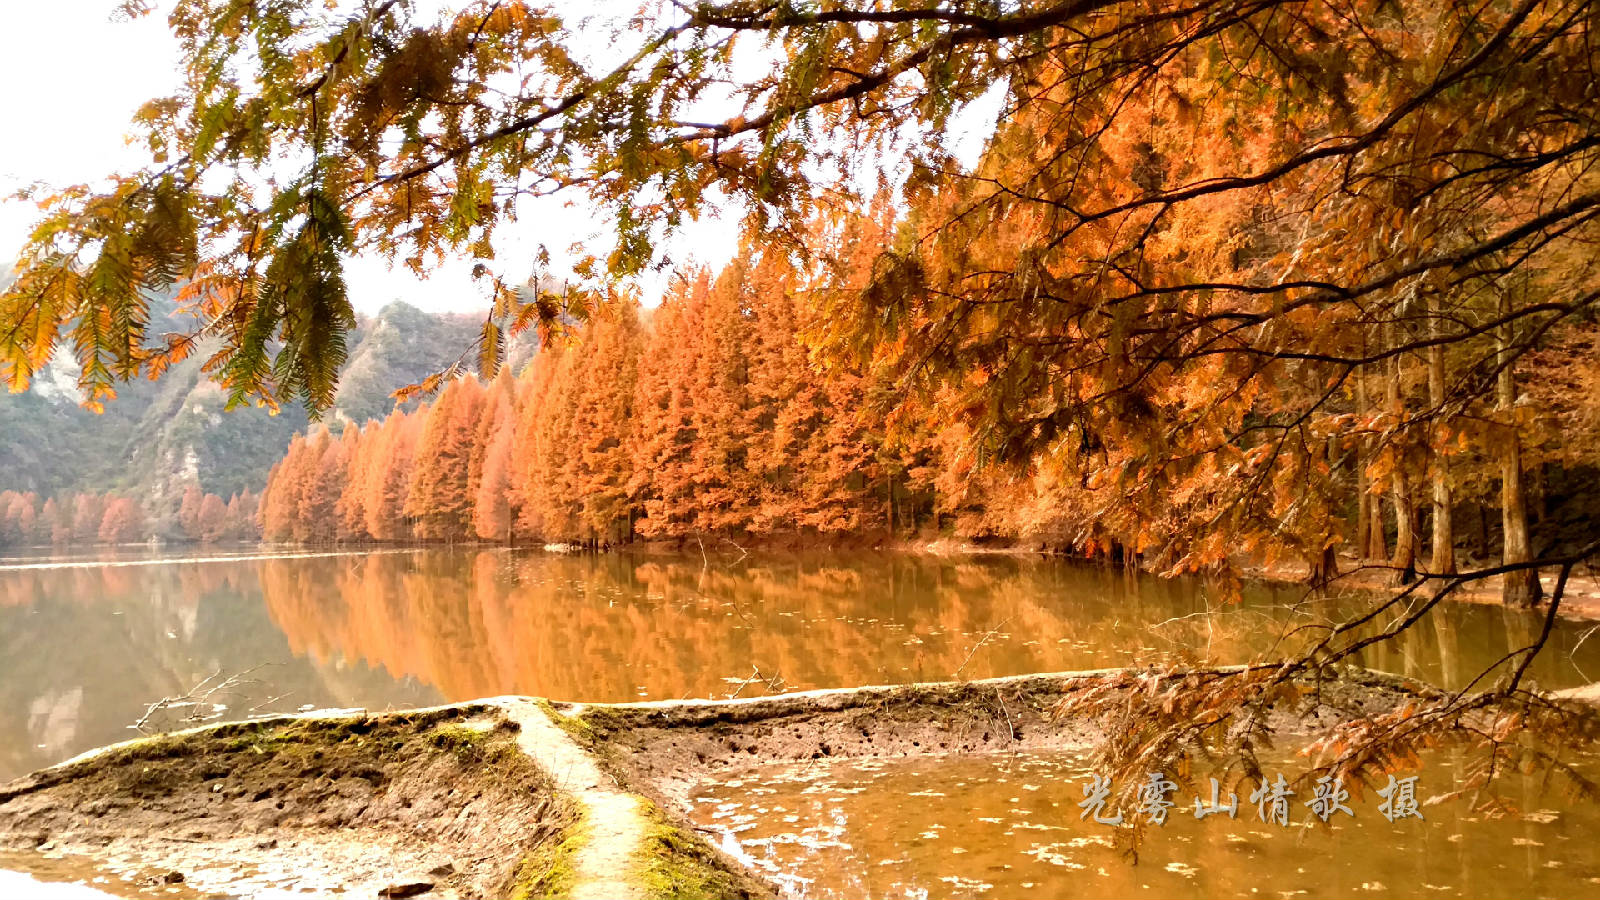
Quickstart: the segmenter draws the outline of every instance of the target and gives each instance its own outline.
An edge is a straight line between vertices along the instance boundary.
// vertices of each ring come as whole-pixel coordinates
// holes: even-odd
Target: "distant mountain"
[[[122,490],[139,499],[149,514],[158,521],[173,514],[185,487],[197,480],[205,491],[226,497],[240,490],[261,491],[269,467],[281,457],[292,434],[308,427],[307,415],[299,407],[285,407],[276,417],[257,407],[224,412],[226,395],[199,370],[204,353],[198,353],[155,382],[141,381],[118,385],[118,396],[99,416],[79,406],[78,365],[68,354],[59,354],[23,394],[0,394],[0,490],[34,491],[44,496],[81,491]],[[386,416],[394,406],[390,392],[451,364],[470,346],[482,323],[477,315],[430,314],[396,302],[358,323],[335,408],[324,417],[332,426]],[[152,336],[182,327],[169,318],[151,328]],[[519,347],[512,360],[526,360],[528,349]],[[0,267],[0,285],[8,273]]]

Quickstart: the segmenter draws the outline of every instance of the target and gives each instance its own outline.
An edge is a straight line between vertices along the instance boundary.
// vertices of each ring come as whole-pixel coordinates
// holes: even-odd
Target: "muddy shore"
[[[756,765],[833,758],[895,758],[1018,750],[1089,749],[1101,735],[1095,722],[1057,718],[1051,711],[1064,696],[1126,671],[1104,670],[947,683],[823,690],[739,700],[574,704],[510,697],[379,716],[347,711],[220,725],[112,746],[0,787],[0,847],[9,869],[68,858],[113,877],[112,890],[127,896],[259,896],[270,891],[341,892],[348,897],[773,897],[779,889],[716,848],[716,836],[696,832],[686,818],[689,794],[698,783]],[[1341,677],[1339,704],[1275,712],[1274,730],[1285,735],[1321,730],[1336,719],[1388,710],[1430,687],[1359,670]]]
[[[529,861],[551,856],[577,820],[575,807],[516,746],[516,731],[497,708],[467,704],[452,708],[378,717],[287,718],[219,726],[121,744],[0,787],[0,850],[42,852],[93,858],[134,886],[181,884],[202,897],[213,891],[247,895],[288,881],[315,892],[345,887],[360,896],[397,895],[426,883],[436,896],[507,896]]]

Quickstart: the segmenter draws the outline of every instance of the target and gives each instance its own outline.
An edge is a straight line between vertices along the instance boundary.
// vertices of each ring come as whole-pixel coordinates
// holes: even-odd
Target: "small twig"
[[[237,689],[247,685],[261,685],[261,681],[245,677],[269,664],[259,664],[243,671],[224,677],[221,669],[207,676],[180,695],[164,697],[148,705],[144,712],[131,727],[145,734],[166,730],[151,723],[159,712],[176,711],[180,707],[190,707],[190,712],[175,721],[181,723],[198,723],[217,718],[223,714],[216,700],[219,696],[232,697],[246,696]],[[249,710],[247,714],[281,699],[288,693],[273,698]]]
[[[1593,681],[1579,665],[1576,658],[1578,649],[1592,636],[1600,629],[1600,625],[1595,625],[1586,630],[1573,645],[1568,654],[1568,659],[1576,671],[1587,681]]]
[[[742,562],[748,555],[748,551],[746,548],[729,538],[723,536],[723,541],[730,544],[740,551],[740,557],[734,561],[729,565],[737,565]]]
[[[758,679],[764,682],[771,693],[784,693],[785,685],[781,675],[767,676],[756,666],[752,663],[752,672],[740,685],[738,689],[729,695],[727,699],[736,699],[749,684]]]
[[[292,690],[278,695],[249,708],[246,714],[253,714],[265,707],[270,706],[287,697],[292,695]]]
[[[1008,709],[1004,703],[1003,692],[997,687],[996,695],[1007,723],[1010,736],[1013,741],[1018,740],[1018,735]]]
[[[987,642],[992,637],[1008,624],[1010,618],[1007,618],[989,630],[971,649],[963,661],[952,674],[952,678],[956,679],[960,679],[960,673],[973,657],[977,650]]]
[[[759,670],[753,665],[751,675],[747,676],[744,681],[740,683],[738,689],[728,695],[728,699],[736,699],[748,685],[760,675]]]

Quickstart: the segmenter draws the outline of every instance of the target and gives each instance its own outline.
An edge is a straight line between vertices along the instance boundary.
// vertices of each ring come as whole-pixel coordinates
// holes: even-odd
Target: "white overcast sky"
[[[0,0],[0,124],[0,195],[6,196],[35,181],[55,186],[96,182],[110,173],[135,169],[146,159],[125,141],[133,114],[149,98],[170,94],[177,77],[177,50],[165,23],[171,0],[158,1],[155,13],[131,22],[110,20],[118,0]],[[352,259],[347,274],[352,300],[360,312],[373,313],[391,301],[402,300],[431,311],[469,311],[485,308],[480,288],[469,276],[470,264],[459,260],[438,267],[425,280],[378,257]],[[557,258],[571,245],[596,237],[602,253],[612,224],[592,210],[547,201],[535,213],[503,227],[496,235],[497,266],[502,275],[518,282],[530,275],[535,251],[542,244]],[[675,263],[725,264],[736,248],[737,225],[732,216],[690,224],[665,250]],[[958,139],[957,153],[969,167],[975,163],[1005,91],[999,86],[962,117],[971,130]],[[32,204],[0,199],[0,261],[12,262],[38,211]],[[554,7],[569,10],[569,18],[604,14],[612,21],[636,9],[638,0],[555,0]],[[638,286],[646,305],[655,305],[670,273],[655,273],[642,278]],[[615,52],[601,29],[596,28],[596,56]],[[448,0],[422,0],[419,6],[448,6]]]
[[[0,194],[7,195],[34,181],[56,186],[97,181],[112,172],[132,170],[145,161],[138,149],[125,143],[133,113],[148,99],[170,93],[176,79],[177,51],[164,19],[171,2],[159,4],[156,13],[132,22],[110,20],[117,0],[0,0],[0,122],[7,124],[0,140]],[[480,289],[469,276],[470,264],[460,261],[439,267],[425,280],[378,257],[352,260],[347,274],[353,301],[359,311],[371,314],[395,299],[432,311],[469,311],[485,308]],[[558,255],[572,243],[609,234],[609,223],[588,209],[569,209],[552,202],[497,234],[498,264],[506,276],[519,281],[530,275],[535,248],[542,244]],[[708,220],[694,225],[668,249],[679,256],[714,265],[725,263],[735,248],[738,229],[733,221]],[[3,199],[0,203],[0,260],[11,263],[38,213],[32,204]],[[639,286],[652,306],[666,281],[665,273],[646,277]],[[594,7],[579,0],[579,16]]]

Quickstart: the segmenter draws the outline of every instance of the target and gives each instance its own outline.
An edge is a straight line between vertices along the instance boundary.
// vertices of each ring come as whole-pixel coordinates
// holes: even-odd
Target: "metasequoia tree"
[[[746,280],[748,265],[741,259],[720,273],[706,293],[700,314],[684,320],[696,331],[688,383],[682,387],[691,395],[689,425],[692,435],[687,463],[690,531],[704,533],[747,530],[752,522],[759,494],[747,462],[749,448],[755,441],[750,393],[751,363],[745,352],[752,344],[752,302]]]
[[[337,505],[345,479],[341,442],[335,440],[326,426],[316,429],[314,438],[308,442],[304,468],[300,470],[294,529],[296,541],[314,543],[330,543],[337,537]]]
[[[0,544],[26,545],[33,542],[37,515],[34,509],[34,497],[14,491],[0,492]]]
[[[415,522],[415,536],[426,539],[458,540],[467,538],[471,531],[473,495],[470,490],[469,475],[475,431],[483,402],[483,388],[475,378],[454,379],[439,395],[422,426],[414,457],[404,509],[406,515]]]
[[[51,544],[58,545],[71,542],[72,533],[71,514],[67,503],[59,501],[52,496],[46,501],[41,514],[42,520],[48,524],[49,530],[48,539]]]
[[[710,272],[701,270],[690,279],[677,279],[653,314],[651,334],[639,363],[633,412],[636,423],[630,438],[630,454],[635,463],[630,489],[643,514],[636,527],[643,535],[654,537],[682,537],[691,531],[693,496],[691,454],[696,435],[693,426],[695,396],[689,387],[699,344],[698,322],[702,321],[710,289]]]
[[[468,486],[473,505],[473,529],[477,537],[487,540],[507,541],[511,538],[514,519],[512,496],[512,460],[517,414],[517,382],[508,371],[501,371],[487,389],[485,411],[478,422],[470,461]]]
[[[473,498],[478,498],[490,446],[493,442],[495,434],[503,429],[514,430],[514,422],[516,402],[516,379],[514,373],[502,368],[484,389],[481,413],[472,425],[473,433],[468,463],[468,495]]]
[[[581,356],[565,343],[553,343],[544,345],[531,364],[530,400],[522,411],[515,436],[517,448],[513,480],[519,496],[519,527],[522,532],[552,541],[564,541],[578,537],[577,497],[573,489],[574,459],[572,429],[577,397],[586,387],[574,377],[581,364]]]
[[[337,538],[342,541],[360,540],[366,537],[365,522],[365,483],[370,463],[370,446],[366,438],[369,433],[352,422],[346,425],[340,440],[340,468],[344,481],[339,485],[335,509]]]
[[[199,520],[200,509],[204,499],[204,493],[198,483],[191,483],[186,487],[181,501],[179,513],[179,524],[185,535],[192,540],[199,540],[201,535]]]
[[[228,520],[227,504],[216,494],[204,494],[197,516],[198,539],[208,543],[224,539],[226,535]]]
[[[309,479],[308,471],[312,466],[306,438],[298,433],[291,440],[284,456],[269,472],[259,509],[259,525],[263,539],[272,542],[295,540],[296,523],[299,517],[299,503],[302,487]]]
[[[377,464],[369,470],[365,507],[367,532],[373,539],[384,541],[401,540],[411,537],[411,523],[407,520],[404,508],[406,503],[414,454],[422,424],[426,421],[426,404],[408,417],[396,410],[385,421],[375,448]]]
[[[259,539],[261,535],[258,517],[261,498],[247,490],[230,498],[227,509],[227,522],[226,533],[229,538],[240,540]]]
[[[769,247],[753,273],[758,312],[756,325],[762,357],[755,369],[755,388],[765,396],[773,424],[759,427],[761,444],[770,441],[764,487],[797,526],[827,532],[858,532],[897,527],[892,513],[896,448],[884,444],[880,418],[868,399],[873,387],[859,368],[839,359],[816,360],[796,335],[826,331],[828,323],[817,300],[819,287],[848,290],[865,286],[878,255],[888,247],[895,226],[885,203],[875,209],[834,222],[831,229],[813,228],[805,241],[822,265],[817,277],[805,278]],[[909,432],[903,428],[896,436],[903,447]],[[891,418],[904,411],[890,409]]]
[[[134,499],[126,497],[113,497],[106,503],[104,515],[98,533],[99,542],[110,544],[127,543],[143,539],[145,535],[145,519],[143,511]]]
[[[512,535],[515,518],[511,474],[512,469],[514,426],[513,413],[508,411],[498,427],[491,433],[484,457],[482,472],[474,502],[473,513],[474,530],[478,538],[495,541],[509,541]]]
[[[534,468],[540,463],[528,450],[537,431],[559,360],[558,356],[560,344],[544,344],[519,377],[517,409],[513,435],[513,445],[519,452],[513,454],[510,481],[518,512],[513,522],[513,533],[525,536],[541,536],[540,516],[533,506],[539,497]]]
[[[636,304],[630,299],[618,299],[590,318],[580,353],[583,364],[578,376],[584,388],[575,405],[573,429],[575,478],[572,487],[582,499],[582,525],[590,537],[609,543],[631,538],[631,499],[627,491],[634,468],[628,445],[636,389],[638,360],[643,341]]]
[[[138,501],[114,493],[66,495],[45,498],[41,505],[39,496],[32,492],[0,491],[0,544],[56,545],[130,542],[148,536],[148,519]],[[218,495],[203,493],[196,485],[185,491],[193,520],[181,523],[187,527],[183,535],[194,540],[211,541],[220,539],[237,530],[239,537],[252,536],[249,529],[242,531],[231,528],[229,506]],[[246,493],[245,498],[251,505],[253,516],[254,498]],[[285,540],[293,535],[285,531]],[[292,530],[293,522],[284,526]]]
[[[80,493],[74,499],[71,535],[73,541],[79,543],[94,543],[98,538],[99,528],[103,517],[105,500],[96,494]]]

